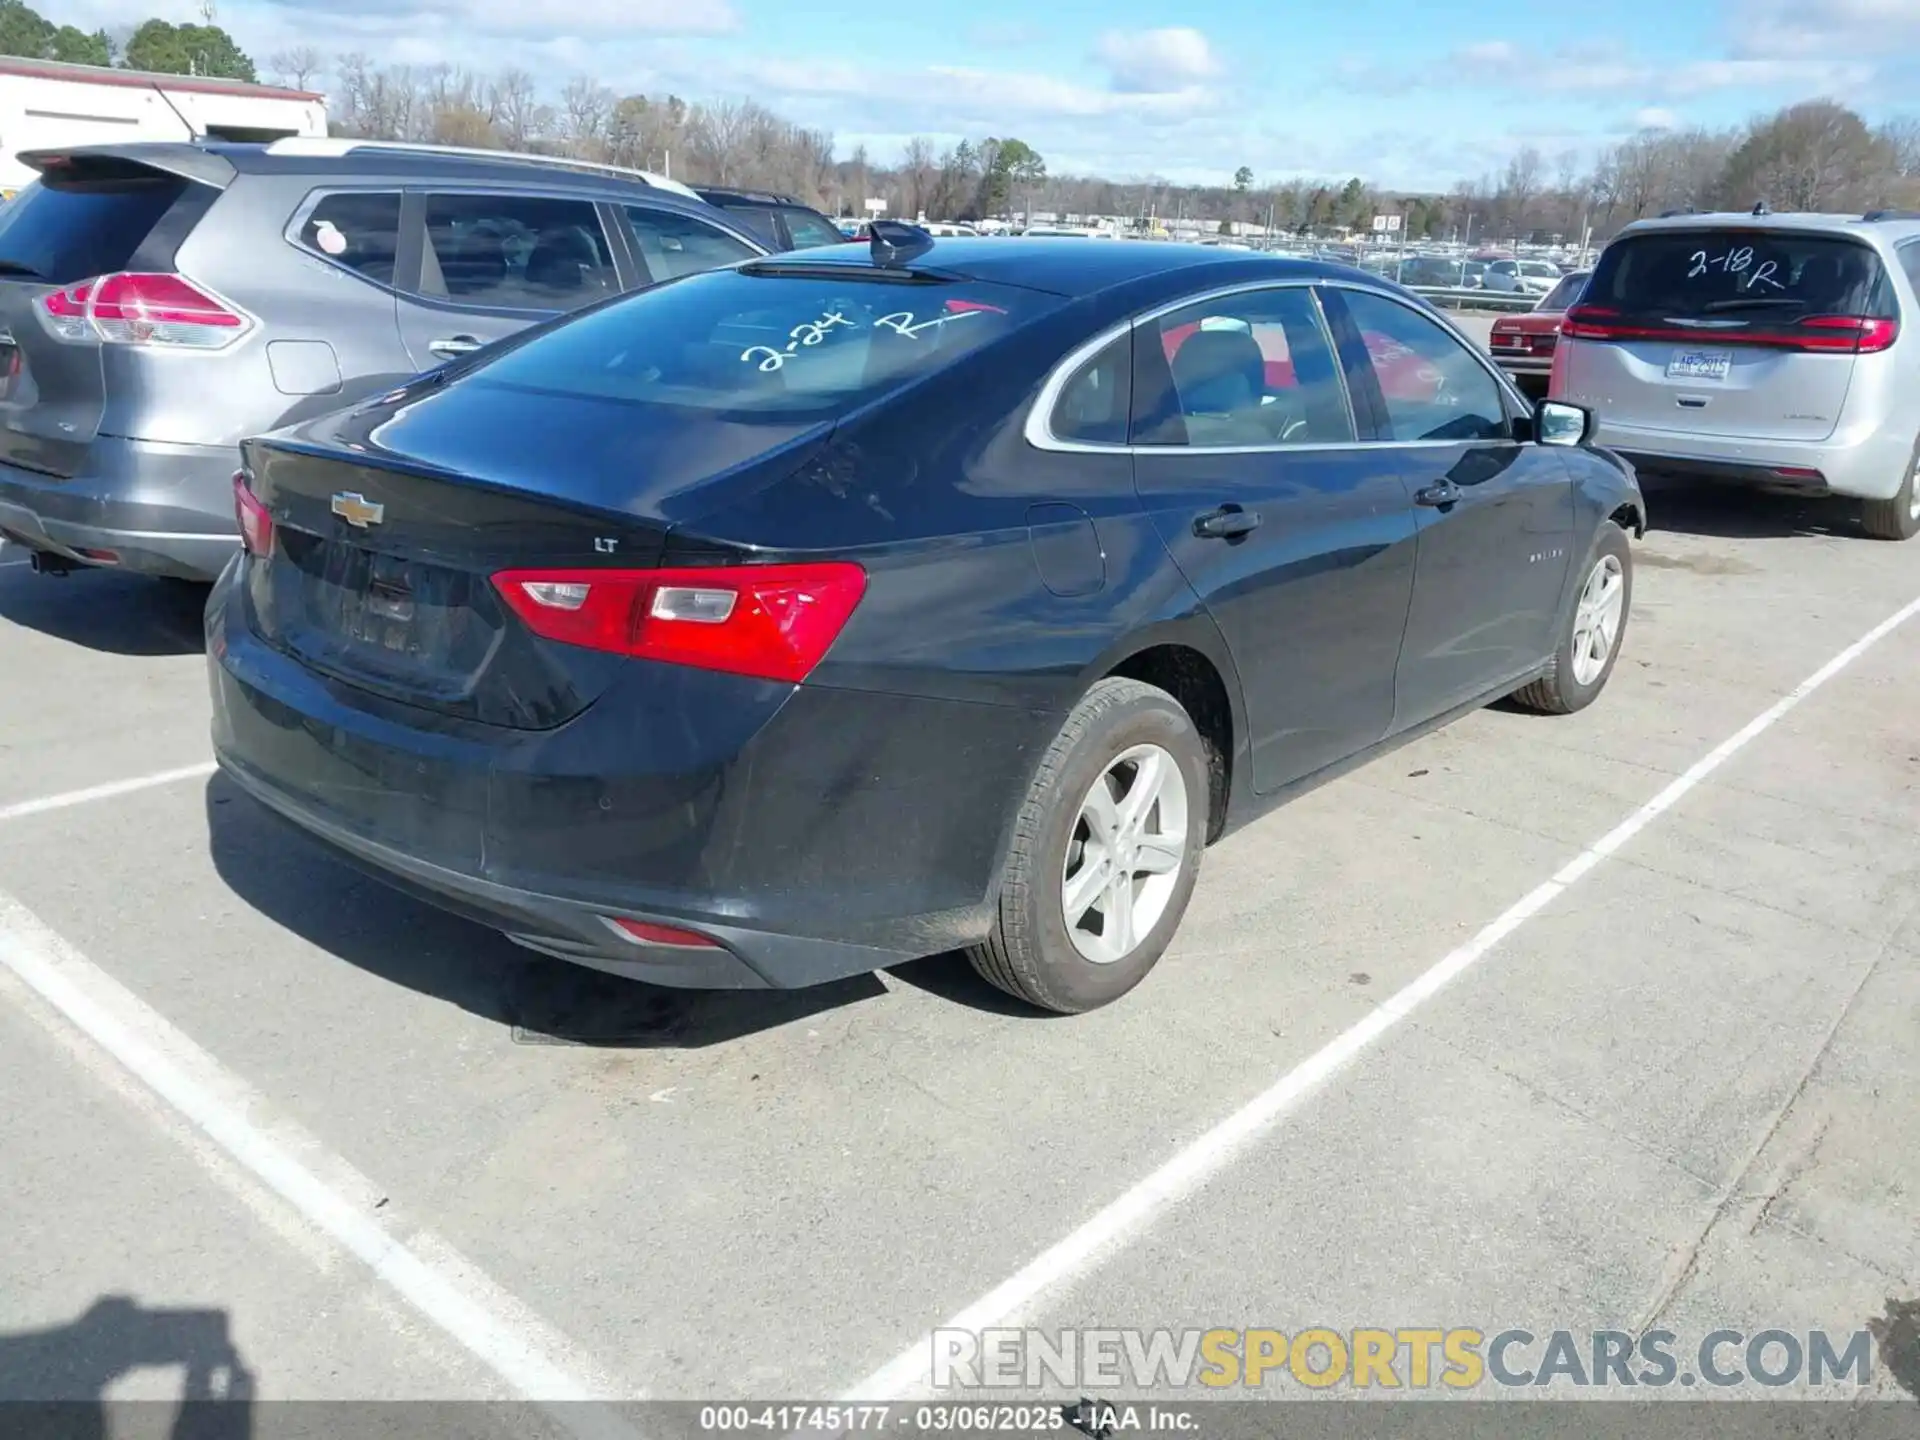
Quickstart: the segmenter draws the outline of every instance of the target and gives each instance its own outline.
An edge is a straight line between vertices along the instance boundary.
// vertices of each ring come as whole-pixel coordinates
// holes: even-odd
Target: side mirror
[[[1593,417],[1590,411],[1582,407],[1547,399],[1537,406],[1534,418],[1534,435],[1540,444],[1575,448],[1587,442],[1592,430]]]

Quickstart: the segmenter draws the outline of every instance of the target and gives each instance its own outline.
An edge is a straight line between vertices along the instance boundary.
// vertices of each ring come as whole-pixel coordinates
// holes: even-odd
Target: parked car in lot
[[[30,549],[43,570],[95,564],[211,581],[238,546],[230,479],[239,440],[391,388],[406,377],[558,314],[661,279],[763,253],[765,247],[686,189],[655,176],[493,153],[301,137],[264,145],[136,143],[27,154],[42,176],[0,215],[0,535]]]
[[[1519,383],[1524,393],[1544,392],[1565,312],[1576,302],[1591,272],[1570,273],[1529,312],[1497,318],[1490,327],[1489,350],[1497,364]]]
[[[1401,289],[1346,268],[1189,246],[1071,240],[942,240],[883,224],[874,243],[757,260],[608,303],[342,411],[247,443],[236,487],[247,551],[214,588],[207,611],[216,756],[242,790],[380,876],[547,954],[668,985],[802,986],[962,946],[989,981],[1044,1008],[1080,1012],[1120,997],[1153,967],[1180,924],[1206,844],[1319,780],[1501,695],[1559,714],[1590,704],[1618,659],[1644,506],[1630,466],[1586,444],[1587,414],[1563,405],[1532,406],[1438,313]]]
[[[1868,533],[1900,541],[1920,532],[1920,334],[1920,214],[1882,211],[1864,215],[1688,215],[1641,221],[1627,227],[1603,252],[1580,302],[1565,316],[1553,363],[1550,394],[1594,409],[1603,442],[1629,455],[1644,468],[1783,491],[1857,498]]]
[[[1562,273],[1560,267],[1544,260],[1514,259],[1499,259],[1489,263],[1481,279],[1481,287],[1493,292],[1546,295],[1561,281]]]
[[[768,192],[702,186],[697,193],[706,202],[729,213],[735,222],[752,233],[772,251],[787,251],[845,243],[847,238],[831,219],[792,197]]]

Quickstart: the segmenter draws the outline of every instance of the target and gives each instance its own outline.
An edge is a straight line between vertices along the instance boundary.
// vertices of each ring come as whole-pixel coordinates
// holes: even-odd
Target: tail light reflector
[[[1558,330],[1566,338],[1607,341],[1642,340],[1698,345],[1730,344],[1811,353],[1857,354],[1882,352],[1892,347],[1899,333],[1899,322],[1891,318],[1816,314],[1773,327],[1757,326],[1732,330],[1706,329],[1657,322],[1629,321],[1616,310],[1604,307],[1580,305],[1567,312]]]
[[[626,938],[645,944],[690,948],[722,948],[717,941],[699,933],[653,922],[617,917],[605,917],[608,923]]]
[[[47,327],[60,339],[173,349],[209,350],[224,348],[252,327],[247,316],[177,274],[120,272],[83,281],[43,296],[39,305]]]
[[[252,556],[266,557],[272,552],[274,524],[268,509],[252,492],[250,486],[251,477],[246,470],[240,470],[233,475],[235,511],[244,549]]]
[[[792,683],[803,681],[830,649],[865,593],[866,574],[856,563],[824,563],[651,570],[515,570],[494,574],[492,583],[519,619],[541,638],[627,656]]]

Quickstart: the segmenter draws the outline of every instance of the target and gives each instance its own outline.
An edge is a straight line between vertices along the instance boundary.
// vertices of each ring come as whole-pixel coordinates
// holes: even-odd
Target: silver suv
[[[293,139],[264,145],[126,144],[23,155],[41,176],[0,214],[0,537],[32,550],[36,568],[61,574],[75,565],[106,565],[193,580],[214,579],[238,545],[232,481],[239,441],[392,388],[399,381],[535,324],[662,279],[766,253],[766,246],[684,186],[642,173],[502,154],[339,140]]]
[[[1590,408],[1597,417],[1596,441],[1652,472],[1731,481],[1771,490],[1858,498],[1866,531],[1882,539],[1906,539],[1920,531],[1920,213],[1877,211],[1861,216],[1767,213],[1759,206],[1753,214],[1687,214],[1635,222],[1606,247],[1582,297],[1564,320],[1550,379],[1550,396]]]

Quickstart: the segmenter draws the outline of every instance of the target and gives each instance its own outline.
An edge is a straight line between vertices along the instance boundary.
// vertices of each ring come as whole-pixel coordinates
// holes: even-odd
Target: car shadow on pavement
[[[1650,531],[1729,539],[1822,536],[1863,537],[1857,504],[1841,499],[1776,494],[1645,472],[1640,476],[1647,503]]]
[[[212,859],[219,874],[236,895],[268,918],[317,947],[384,979],[448,1002],[505,1028],[518,1044],[704,1049],[887,994],[886,985],[874,974],[795,991],[687,991],[644,984],[527,951],[497,933],[414,899],[364,874],[271,814],[221,775],[209,781],[205,800]]]
[[[0,569],[0,619],[93,650],[115,655],[149,657],[193,654],[204,650],[204,615],[209,586],[99,570],[79,572],[61,579],[35,574],[24,564],[9,564]],[[10,559],[19,553],[10,545],[4,553]]]
[[[253,1432],[254,1379],[234,1343],[226,1310],[149,1308],[126,1296],[106,1295],[69,1323],[37,1331],[0,1333],[0,1399],[11,1435],[104,1436],[126,1432],[127,1419],[116,1424],[109,1418],[108,1388],[132,1371],[166,1367],[182,1373],[179,1402],[115,1401],[110,1407],[126,1412],[147,1411],[155,1422],[138,1424],[140,1433],[160,1435],[158,1415],[170,1411],[173,1440],[246,1440]]]

